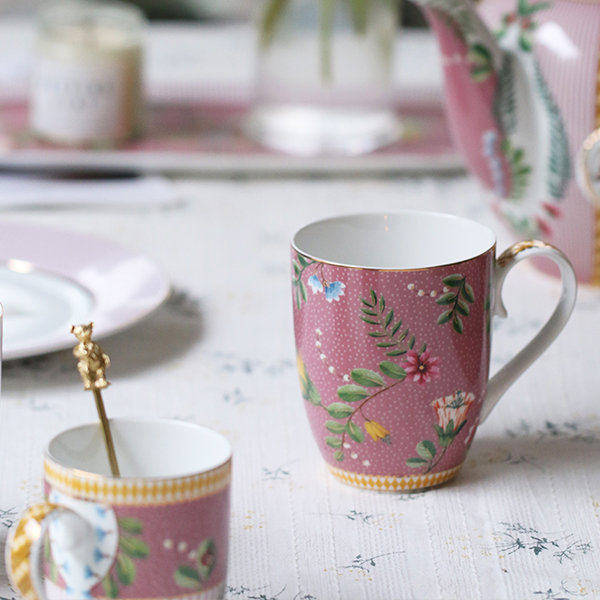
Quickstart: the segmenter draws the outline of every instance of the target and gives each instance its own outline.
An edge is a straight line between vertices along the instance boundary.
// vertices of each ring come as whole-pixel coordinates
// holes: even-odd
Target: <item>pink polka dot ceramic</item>
[[[414,490],[434,486],[452,478],[460,468],[478,426],[511,383],[539,356],[564,326],[575,304],[576,284],[573,270],[561,251],[542,242],[530,241],[514,245],[496,260],[494,232],[474,222],[447,215],[410,211],[388,215],[354,215],[319,221],[301,229],[292,240],[292,281],[297,359],[301,390],[314,437],[332,473],[344,482],[360,487],[381,490]],[[490,358],[490,327],[493,314],[504,314],[500,292],[506,274],[516,262],[531,256],[547,256],[559,266],[563,279],[563,294],[555,312],[537,336],[520,352],[518,361],[511,361],[488,382]]]

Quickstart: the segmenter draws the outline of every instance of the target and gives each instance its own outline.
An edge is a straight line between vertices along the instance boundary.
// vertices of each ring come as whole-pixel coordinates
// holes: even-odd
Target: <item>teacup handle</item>
[[[51,519],[61,512],[67,510],[47,502],[42,502],[28,507],[11,529],[6,544],[6,563],[7,573],[14,588],[25,600],[46,600],[44,589],[41,562],[42,543]]]
[[[84,546],[94,530],[93,524],[71,506],[45,501],[27,508],[10,532],[6,546],[6,564],[9,577],[13,585],[25,600],[46,600],[43,567],[43,546],[45,534],[54,521],[60,528],[59,541],[52,542],[58,544],[57,548],[85,560]],[[100,564],[96,563],[93,576],[85,575],[85,590],[89,589],[105,575],[112,562],[110,552]],[[71,577],[78,571],[71,562],[69,573]],[[112,543],[110,536],[104,536],[108,543]]]
[[[562,280],[562,290],[560,298],[554,311],[542,328],[526,346],[498,371],[489,381],[480,416],[480,423],[485,420],[502,395],[510,386],[544,351],[554,340],[562,330],[573,311],[577,294],[577,283],[575,273],[569,259],[555,247],[542,241],[530,240],[517,243],[508,248],[496,261],[494,291],[494,314],[501,317],[507,317],[507,312],[502,300],[501,292],[507,273],[522,260],[534,257],[546,257],[552,260],[559,268]]]

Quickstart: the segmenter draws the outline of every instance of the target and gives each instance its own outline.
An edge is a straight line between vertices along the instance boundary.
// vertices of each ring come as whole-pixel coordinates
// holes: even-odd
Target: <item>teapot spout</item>
[[[497,209],[521,235],[551,237],[553,221],[561,211],[559,204],[571,175],[569,146],[562,118],[533,53],[532,25],[538,12],[550,8],[548,3],[519,0],[515,12],[505,14],[495,35],[477,13],[471,0],[418,0],[438,41],[444,68],[446,110],[455,142],[470,169],[494,195],[498,201]]]

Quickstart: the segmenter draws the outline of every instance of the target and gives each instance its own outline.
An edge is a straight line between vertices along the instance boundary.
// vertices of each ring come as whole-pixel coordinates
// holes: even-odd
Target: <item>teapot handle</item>
[[[494,314],[501,317],[507,317],[507,312],[502,300],[501,292],[507,274],[516,264],[525,259],[535,257],[546,257],[552,260],[559,268],[562,280],[562,293],[554,311],[542,328],[527,345],[523,348],[490,379],[480,415],[480,423],[485,420],[502,395],[523,372],[537,359],[559,334],[568,320],[574,308],[577,292],[577,281],[572,265],[566,256],[554,246],[538,240],[531,240],[517,243],[508,248],[496,261],[494,291],[495,305]]]
[[[597,182],[600,178],[600,127],[588,135],[584,141],[578,153],[576,164],[576,170],[577,182],[581,190],[584,194],[595,206],[600,207],[600,187]]]

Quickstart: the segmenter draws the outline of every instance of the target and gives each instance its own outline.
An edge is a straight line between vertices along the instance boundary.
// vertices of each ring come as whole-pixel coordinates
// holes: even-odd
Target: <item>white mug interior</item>
[[[220,434],[205,427],[180,421],[163,419],[110,419],[110,425],[121,477],[142,478],[176,478],[208,472],[224,464],[230,459],[232,451],[229,442]],[[110,477],[110,470],[100,424],[94,423],[76,427],[62,432],[50,441],[46,453],[48,458],[61,466],[93,474]]]
[[[292,247],[301,254],[317,261],[341,266],[371,269],[403,270],[418,269],[454,264],[477,257],[493,248],[496,241],[492,230],[472,220],[441,213],[408,210],[386,214],[358,214],[335,217],[315,222],[300,229],[292,239]]]

